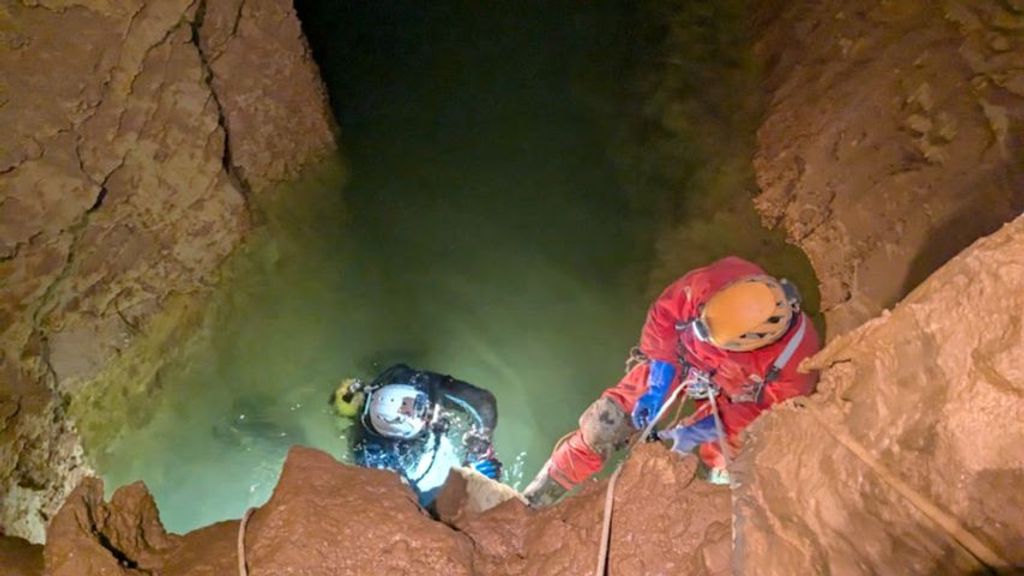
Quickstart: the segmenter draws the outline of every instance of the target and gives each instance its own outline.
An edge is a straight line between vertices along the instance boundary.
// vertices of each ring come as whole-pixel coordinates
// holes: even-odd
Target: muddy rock
[[[1024,308],[1024,217],[1020,217],[990,236],[982,239],[934,273],[891,312],[839,338],[811,360],[808,367],[823,369],[819,395],[799,405],[772,411],[753,426],[750,441],[738,464],[743,477],[736,495],[737,563],[743,574],[780,574],[811,566],[816,572],[849,573],[963,574],[989,567],[1000,569],[1024,568],[1024,451],[1019,450],[1024,440],[1024,375],[1019,360],[1024,354],[1021,312]]]
[[[68,498],[65,504],[48,528],[48,544],[45,551],[45,573],[49,576],[129,575],[153,572],[164,563],[164,555],[177,547],[180,537],[167,534],[162,527],[154,500],[141,482],[118,489],[109,503],[104,502],[102,481],[90,478],[83,481]]]
[[[41,576],[43,572],[43,547],[29,542],[21,538],[0,536],[0,556],[5,576]]]
[[[439,519],[450,525],[457,525],[468,518],[485,512],[510,499],[522,499],[521,495],[511,487],[489,478],[470,468],[453,468],[435,502],[434,508]]]
[[[415,495],[392,473],[340,464],[324,452],[298,446],[290,451],[278,484],[269,502],[251,513],[244,530],[246,564],[251,575],[294,574],[317,575],[350,574],[475,574],[500,576],[590,573],[596,565],[607,481],[591,482],[580,495],[536,513],[513,497],[486,511],[462,513],[451,526],[431,518],[417,503]],[[696,464],[654,445],[640,447],[627,463],[615,488],[615,505],[608,559],[609,574],[642,576],[680,574],[729,575],[730,529],[730,490],[692,480]],[[180,536],[165,533],[152,498],[140,483],[118,490],[109,504],[102,500],[102,482],[87,478],[71,495],[50,526],[45,554],[46,576],[126,576],[151,573],[172,576],[217,576],[237,571],[240,521],[221,522]],[[30,560],[33,548],[24,552]]]
[[[756,202],[766,225],[784,227],[790,240],[806,251],[821,283],[822,302],[830,337],[846,332],[895,304],[942,264],[978,238],[993,232],[1024,209],[1024,165],[1018,160],[1024,152],[1024,97],[1019,80],[1024,60],[1024,40],[1019,32],[1024,15],[997,0],[933,2],[922,0],[882,3],[866,0],[845,0],[825,3],[764,1],[758,3],[760,39],[758,53],[766,68],[767,114],[759,132],[755,165],[761,193]]]
[[[210,84],[221,107],[228,140],[231,165],[244,182],[257,194],[276,182],[297,176],[300,169],[334,149],[335,129],[322,82],[291,2],[276,0],[205,0],[199,28],[199,46],[211,74]]]
[[[432,519],[419,507],[415,494],[392,473],[343,465],[325,453],[312,449],[295,447],[291,450],[280,479],[270,500],[251,517],[246,535],[248,562],[252,576],[291,573],[314,575],[346,574],[386,575],[443,574],[471,574],[473,547],[466,537]]]
[[[180,546],[167,556],[162,572],[169,576],[220,576],[238,573],[238,552],[237,543],[240,521],[234,520],[217,523],[191,532],[182,537]]]
[[[203,293],[215,279],[218,265],[235,248],[250,225],[246,191],[261,190],[323,156],[334,147],[333,132],[323,93],[289,0],[234,2],[228,0],[84,1],[11,3],[0,11],[0,165],[0,463],[0,529],[38,541],[66,493],[89,471],[83,462],[80,435],[92,425],[84,420],[71,424],[69,415],[91,413],[79,405],[106,394],[91,383],[107,377],[113,360],[130,364],[133,350],[162,312],[173,325],[181,310],[167,312],[169,301]],[[119,373],[130,386],[106,397],[144,394],[160,364],[172,355],[161,349]],[[108,401],[102,419],[126,419],[128,410]],[[271,67],[253,65],[274,50]],[[220,18],[226,12],[237,15],[236,21]]]
[[[639,446],[625,466],[616,484],[608,563],[609,575],[668,575],[672,574],[729,575],[731,504],[729,489],[693,480],[696,462],[693,458],[680,458],[659,445]],[[578,574],[591,573],[596,569],[607,484],[606,480],[588,484],[580,494],[539,512],[532,512],[515,499],[457,525],[475,543],[478,556],[476,566],[480,573],[497,575]]]

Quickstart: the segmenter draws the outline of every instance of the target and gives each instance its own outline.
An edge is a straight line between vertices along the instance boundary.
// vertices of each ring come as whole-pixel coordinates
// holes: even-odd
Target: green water
[[[151,420],[109,446],[96,458],[110,486],[142,478],[155,495],[168,529],[180,531],[239,514],[268,497],[288,445],[301,442],[346,458],[343,428],[325,404],[335,382],[346,375],[368,376],[393,361],[452,374],[493,391],[499,402],[498,453],[507,465],[506,481],[521,486],[543,464],[555,439],[573,428],[580,412],[605,387],[615,382],[643,319],[645,285],[648,253],[608,161],[604,136],[579,94],[591,42],[604,15],[577,14],[562,23],[541,11],[501,17],[467,11],[452,22],[448,9],[436,8],[410,20],[400,37],[366,40],[367,51],[383,40],[401,45],[366,57],[379,60],[357,95],[325,66],[325,77],[336,102],[349,169],[329,165],[280,191],[264,207],[268,225],[230,265],[231,273],[215,295],[201,345],[160,378],[162,393]],[[355,101],[337,105],[347,94]]]
[[[807,265],[758,228],[750,202],[749,146],[756,119],[747,114],[706,141],[701,130],[669,132],[647,118],[674,99],[633,71],[639,64],[659,78],[651,41],[667,34],[663,26],[635,31],[635,12],[607,3],[518,3],[501,10],[466,5],[416,2],[340,2],[308,0],[297,3],[340,122],[347,167],[330,162],[261,202],[266,223],[228,266],[228,276],[212,297],[199,342],[183,360],[161,373],[149,420],[92,454],[110,487],[142,478],[154,493],[168,529],[181,531],[240,514],[268,498],[288,446],[305,443],[347,459],[344,424],[330,414],[326,398],[342,376],[367,376],[395,361],[454,375],[491,390],[499,400],[498,453],[506,464],[506,481],[520,487],[540,468],[556,439],[575,427],[578,416],[602,389],[618,381],[626,351],[635,343],[650,296],[671,278],[726,252],[774,259],[780,268],[807,272]],[[694,55],[694,66],[713,70],[724,57],[731,74],[748,82],[751,71],[729,63],[728,46]],[[692,14],[696,28],[717,20],[703,8]],[[646,2],[649,18],[662,17],[658,2]],[[641,89],[623,85],[639,78]]]

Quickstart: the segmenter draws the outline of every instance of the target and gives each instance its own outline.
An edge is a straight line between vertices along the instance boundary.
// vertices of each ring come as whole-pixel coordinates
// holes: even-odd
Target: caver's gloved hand
[[[676,372],[676,366],[672,363],[651,359],[648,378],[648,389],[637,401],[632,414],[632,420],[634,427],[638,430],[643,430],[657,414],[663,405]]]
[[[713,415],[710,415],[689,426],[680,426],[659,432],[658,437],[663,440],[669,440],[673,442],[672,450],[686,455],[701,444],[719,439],[715,424]]]
[[[470,467],[487,477],[494,480],[500,480],[503,464],[495,457],[491,456],[491,457],[472,463]]]

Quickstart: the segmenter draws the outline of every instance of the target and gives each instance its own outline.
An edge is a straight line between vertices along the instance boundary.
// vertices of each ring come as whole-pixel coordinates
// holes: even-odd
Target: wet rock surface
[[[759,8],[761,38],[758,50],[766,67],[767,115],[760,129],[755,164],[761,192],[756,202],[766,224],[784,227],[790,239],[807,253],[821,282],[821,295],[830,337],[844,333],[895,304],[937,268],[978,238],[993,232],[1024,209],[1024,139],[1020,138],[1024,112],[1024,38],[1021,34],[1024,18],[1019,6],[997,0],[932,2],[921,0],[885,3],[862,0],[827,2],[761,2]]]
[[[728,488],[710,485],[694,479],[696,459],[679,457],[658,444],[637,447],[626,464],[614,488],[614,505],[607,565],[609,574],[676,574],[729,575],[731,504]],[[607,480],[588,483],[578,495],[534,514],[517,501],[507,502],[484,514],[457,526],[475,542],[478,555],[476,566],[482,575],[591,574],[597,567],[606,494]]]
[[[290,453],[272,498],[250,516],[245,532],[248,574],[481,574],[492,575],[589,573],[596,566],[606,481],[590,483],[580,496],[535,513],[513,498],[485,512],[464,515],[454,528],[431,518],[417,505],[415,495],[392,473],[347,466],[316,450],[296,447]],[[608,574],[728,574],[730,501],[728,489],[691,481],[696,462],[675,456],[660,446],[644,446],[628,461],[616,487]],[[222,522],[181,536],[166,534],[160,525],[153,501],[141,483],[120,489],[109,503],[103,502],[100,481],[87,479],[75,490],[50,527],[45,555],[47,575],[75,574],[81,576],[156,573],[172,576],[203,576],[236,572],[239,521]]]
[[[510,486],[489,478],[470,468],[453,468],[433,505],[434,512],[439,519],[449,525],[458,525],[471,517],[477,516],[511,499],[521,500],[522,496]]]
[[[181,537],[167,534],[160,523],[156,505],[152,497],[140,482],[118,489],[109,503],[104,502],[102,482],[89,477],[75,489],[48,528],[47,536],[48,544],[45,550],[45,574],[56,576],[68,576],[86,574],[128,575],[154,572],[163,564],[164,555],[177,547]]]
[[[464,536],[433,520],[418,506],[416,496],[392,473],[343,465],[325,453],[313,449],[293,448],[272,498],[251,517],[246,537],[251,575],[293,573],[320,574],[346,573],[357,574],[471,574],[472,545]]]
[[[12,3],[0,12],[0,156],[0,388],[0,528],[38,541],[61,500],[86,472],[78,432],[69,422],[68,412],[93,403],[106,407],[101,419],[128,418],[129,410],[111,405],[110,396],[127,397],[144,392],[184,334],[169,326],[152,354],[131,364],[129,351],[150,328],[152,319],[182,295],[201,294],[214,280],[217,266],[238,243],[250,224],[245,191],[263,189],[333,149],[333,132],[319,82],[289,2],[177,0],[155,2]],[[114,357],[127,364],[118,375],[128,388],[110,391],[87,390],[89,383],[107,372]],[[182,303],[169,314],[168,326],[186,323],[193,311]],[[274,49],[273,67],[254,65]]]
[[[1024,451],[1019,450],[1024,440],[1024,374],[1019,361],[1024,355],[1024,216],[978,242],[937,271],[892,311],[835,340],[809,363],[824,370],[819,395],[798,406],[773,411],[756,424],[740,463],[744,479],[736,495],[737,568],[745,574],[780,574],[808,565],[820,573],[878,573],[961,574],[984,569],[979,559],[994,569],[1024,568]],[[941,525],[938,516],[952,519],[959,529]],[[939,513],[925,514],[930,505]]]

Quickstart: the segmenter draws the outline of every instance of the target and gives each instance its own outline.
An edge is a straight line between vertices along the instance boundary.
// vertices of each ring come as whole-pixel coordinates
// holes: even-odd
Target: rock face
[[[154,500],[142,484],[138,483],[118,489],[109,504],[104,503],[102,481],[90,478],[83,481],[72,494],[48,528],[48,544],[44,552],[46,574],[52,576],[76,576],[84,574],[126,575],[148,573],[160,568],[164,562],[164,555],[176,549],[180,544],[181,537],[167,534],[162,527]]]
[[[280,0],[206,0],[199,18],[199,46],[210,72],[210,84],[223,112],[222,121],[227,134],[230,165],[243,182],[258,192],[277,182],[297,176],[299,170],[334,147],[334,128],[317,67],[313,61],[291,2]]]
[[[144,392],[170,348],[162,348],[182,336],[178,328],[195,308],[179,296],[199,294],[214,279],[217,266],[237,244],[248,226],[247,191],[259,192],[332,149],[334,136],[323,93],[290,4],[284,0],[178,0],[154,1],[57,0],[3,5],[0,17],[0,214],[0,524],[5,531],[39,540],[47,520],[85,471],[77,432],[66,416],[76,405]],[[153,318],[178,299],[162,333],[150,357],[131,365],[134,344],[153,331]],[[90,389],[86,384],[103,375],[115,356],[124,364],[120,376],[127,387],[114,393]],[[113,407],[103,418],[125,418]]]
[[[821,281],[821,295],[830,337],[848,331],[896,303],[937,268],[976,239],[994,231],[1024,209],[1024,137],[1024,35],[1024,14],[1019,3],[993,0],[913,1],[881,3],[870,0],[840,0],[825,2],[763,0],[757,10],[762,15],[759,52],[767,71],[768,112],[758,134],[757,177],[762,193],[756,203],[767,225],[784,227],[790,239],[807,253]]]
[[[289,573],[314,574],[345,573],[375,575],[412,574],[471,574],[472,546],[462,535],[434,521],[421,510],[413,493],[392,473],[343,465],[325,453],[310,449],[293,448],[279,482],[269,502],[253,515],[247,533],[249,563],[253,576]]]
[[[789,574],[809,566],[819,573],[963,574],[982,569],[979,559],[994,569],[1024,568],[1024,442],[1024,374],[1020,361],[1024,355],[1024,217],[1020,217],[996,233],[980,241],[938,270],[893,311],[836,340],[811,361],[811,367],[824,369],[819,394],[802,407],[774,410],[756,424],[740,464],[746,477],[736,495],[737,567],[744,574]]]
[[[658,444],[637,447],[617,481],[608,560],[608,573],[615,575],[668,575],[672,574],[729,575],[730,531],[730,497],[728,489],[693,480],[696,461],[675,456]],[[509,501],[477,517],[463,520],[456,526],[474,541],[478,555],[476,566],[480,574],[508,576],[543,574],[590,574],[596,570],[607,482],[589,483],[579,495],[536,513],[530,512],[518,501]]]
[[[309,575],[362,574],[412,575],[417,574],[531,575],[588,573],[596,566],[604,501],[604,482],[590,484],[582,495],[536,514],[514,499],[483,513],[461,515],[454,528],[430,518],[417,504],[414,494],[391,473],[342,465],[320,451],[293,447],[272,498],[249,518],[245,533],[247,567],[251,576],[292,573]],[[673,456],[660,446],[642,446],[628,462],[616,487],[608,572],[616,575],[729,574],[729,490],[691,481],[696,463]],[[157,573],[169,576],[214,576],[236,572],[239,521],[223,522],[181,536],[167,535],[159,525],[153,501],[140,483],[119,490],[109,504],[103,502],[100,482],[87,479],[77,488],[50,526],[45,554],[46,575],[106,576]]]

